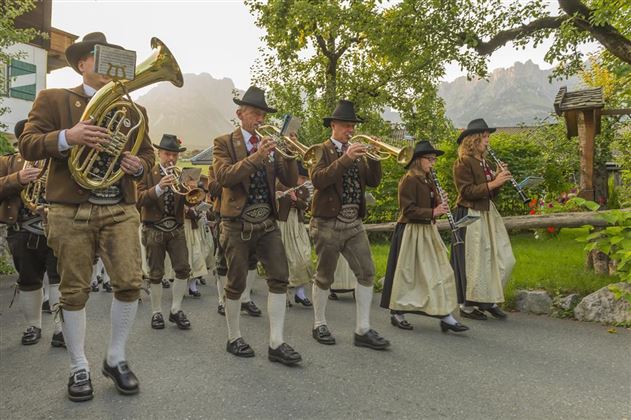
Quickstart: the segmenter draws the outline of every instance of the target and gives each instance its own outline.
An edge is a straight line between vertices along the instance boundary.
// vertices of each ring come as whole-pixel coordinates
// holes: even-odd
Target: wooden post
[[[588,200],[595,200],[595,193],[593,188],[594,150],[595,124],[593,108],[579,111],[577,117],[578,133],[580,149],[580,183],[578,196]]]

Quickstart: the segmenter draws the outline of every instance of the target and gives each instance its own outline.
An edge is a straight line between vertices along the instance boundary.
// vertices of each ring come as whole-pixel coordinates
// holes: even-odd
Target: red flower
[[[529,205],[528,203],[529,208],[533,208],[537,203],[537,199],[535,198],[533,198],[529,203]]]
[[[182,144],[182,140],[179,138],[177,138],[177,140],[178,144]]]
[[[536,214],[536,210],[535,209],[531,209],[529,213],[530,215],[534,215]]]
[[[553,234],[555,232],[555,228],[553,226],[549,226],[547,229],[548,233]]]

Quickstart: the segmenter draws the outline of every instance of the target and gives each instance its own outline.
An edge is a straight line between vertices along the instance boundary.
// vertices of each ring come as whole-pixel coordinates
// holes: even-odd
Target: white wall
[[[47,50],[36,46],[25,44],[16,44],[5,49],[10,53],[21,52],[25,54],[18,60],[36,65],[36,74],[19,76],[16,80],[11,80],[9,85],[23,85],[36,84],[36,93],[46,88],[47,60]],[[8,107],[11,111],[0,117],[1,122],[8,125],[8,132],[13,133],[15,123],[22,119],[26,119],[34,102],[21,99],[9,97],[2,97],[2,107]]]

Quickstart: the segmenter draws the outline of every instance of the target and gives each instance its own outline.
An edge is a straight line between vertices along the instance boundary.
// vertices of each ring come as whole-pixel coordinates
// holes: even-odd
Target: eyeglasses
[[[436,162],[437,158],[435,157],[427,157],[423,156],[422,158],[427,160],[431,162]]]

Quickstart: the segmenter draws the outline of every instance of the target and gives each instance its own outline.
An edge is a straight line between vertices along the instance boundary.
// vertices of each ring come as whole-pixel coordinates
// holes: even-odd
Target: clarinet
[[[522,189],[511,175],[510,181],[513,186],[516,190],[520,198],[524,204],[530,203],[530,198],[526,196],[526,195]],[[487,152],[493,159],[499,168],[503,168],[503,165],[494,152],[488,145],[487,147]]]
[[[452,234],[454,235],[455,242],[454,245],[458,245],[464,243],[459,233],[459,227],[457,227],[456,223],[452,214],[449,209],[446,214]],[[434,170],[430,168],[430,177],[433,182],[434,183],[439,194],[442,202],[448,203],[447,196],[441,186],[439,182],[436,174]]]

